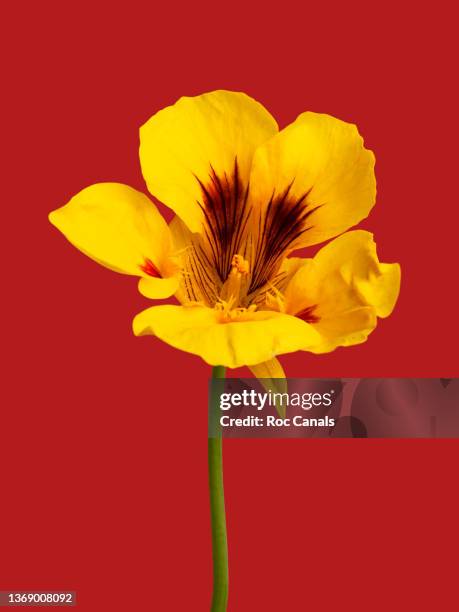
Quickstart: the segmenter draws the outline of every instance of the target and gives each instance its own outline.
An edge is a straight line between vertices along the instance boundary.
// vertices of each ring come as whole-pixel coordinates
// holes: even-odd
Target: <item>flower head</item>
[[[366,149],[356,127],[327,115],[305,112],[281,132],[272,116],[256,101],[242,93],[217,91],[192,98],[186,97],[154,115],[140,130],[140,163],[149,191],[177,214],[168,226],[149,197],[123,184],[105,183],[89,186],[49,216],[52,223],[81,251],[112,270],[140,277],[139,291],[152,299],[176,296],[181,305],[155,305],[134,317],[134,331],[137,335],[154,334],[174,347],[199,355],[211,365],[250,366],[257,375],[279,375],[275,355],[301,350],[319,353],[363,342],[376,325],[377,317],[389,316],[399,295],[400,265],[379,263],[372,234],[367,231],[346,231],[366,217],[375,203],[374,155]],[[332,239],[312,258],[291,257],[293,251]]]

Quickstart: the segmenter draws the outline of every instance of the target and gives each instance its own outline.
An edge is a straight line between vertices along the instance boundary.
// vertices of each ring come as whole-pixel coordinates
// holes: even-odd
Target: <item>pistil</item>
[[[231,264],[231,270],[222,288],[220,297],[222,301],[230,303],[235,307],[238,307],[241,302],[241,298],[245,297],[246,291],[247,280],[249,273],[249,262],[240,255],[236,253],[233,257]]]
[[[246,320],[258,308],[254,303],[247,308],[239,306],[246,295],[248,278],[250,269],[249,262],[242,256],[238,254],[233,256],[231,264],[231,270],[222,288],[219,300],[215,306],[215,308],[220,314],[222,322],[229,322],[239,320]]]

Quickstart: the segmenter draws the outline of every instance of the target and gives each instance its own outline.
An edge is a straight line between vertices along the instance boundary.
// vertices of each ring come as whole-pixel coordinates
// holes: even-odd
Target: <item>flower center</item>
[[[308,223],[308,218],[317,207],[311,207],[308,202],[309,191],[299,196],[291,193],[292,183],[280,193],[273,193],[269,202],[255,204],[249,200],[249,182],[240,174],[238,162],[235,157],[232,170],[218,174],[211,165],[206,179],[196,178],[203,193],[198,203],[202,210],[205,222],[202,234],[198,236],[194,235],[183,259],[183,295],[186,300],[192,302],[201,301],[210,306],[223,303],[229,305],[230,309],[248,308],[254,303],[260,311],[266,309],[271,293],[284,290],[287,274],[281,267],[283,259],[296,247],[301,236],[312,227]]]

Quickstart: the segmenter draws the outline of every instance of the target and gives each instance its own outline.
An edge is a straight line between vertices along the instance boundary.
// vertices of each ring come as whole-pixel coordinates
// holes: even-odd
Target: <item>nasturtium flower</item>
[[[328,115],[305,112],[280,132],[274,119],[263,106],[243,93],[217,91],[194,97],[185,97],[151,117],[140,129],[140,164],[149,192],[176,214],[168,226],[149,197],[132,188],[118,183],[102,183],[87,187],[50,215],[51,222],[83,253],[115,271],[140,277],[139,290],[147,298],[158,299],[175,295],[180,305],[165,304],[150,307],[136,316],[133,323],[135,335],[153,334],[176,348],[201,356],[208,364],[234,368],[247,364],[258,377],[282,377],[282,370],[274,356],[299,350],[321,353],[364,342],[380,318],[389,316],[399,295],[400,265],[379,263],[372,234],[361,230],[347,231],[366,217],[375,203],[376,189],[373,153],[366,149],[356,127]],[[293,251],[331,240],[312,258],[291,257]]]

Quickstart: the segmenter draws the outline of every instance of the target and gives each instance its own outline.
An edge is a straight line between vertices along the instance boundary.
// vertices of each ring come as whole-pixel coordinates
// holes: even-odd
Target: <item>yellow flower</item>
[[[272,116],[256,101],[241,93],[217,91],[195,97],[186,97],[154,115],[140,130],[140,163],[150,193],[177,213],[169,227],[147,196],[127,186],[111,182],[89,186],[49,216],[52,223],[81,251],[112,270],[140,277],[139,292],[150,298],[164,298],[175,294],[181,304],[152,306],[135,317],[133,325],[136,335],[152,334],[175,347],[200,356],[209,364],[236,367],[248,364],[257,376],[283,376],[275,355],[301,350],[320,353],[363,342],[376,325],[377,318],[390,315],[399,294],[400,272],[399,264],[380,264],[372,234],[360,230],[343,233],[366,217],[374,204],[376,191],[373,153],[366,149],[356,127],[327,115],[305,112],[281,132]],[[332,239],[311,260],[288,256],[295,250]]]

